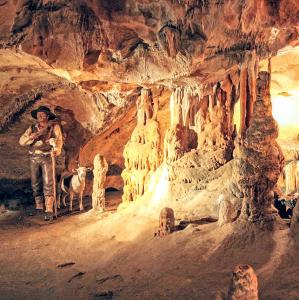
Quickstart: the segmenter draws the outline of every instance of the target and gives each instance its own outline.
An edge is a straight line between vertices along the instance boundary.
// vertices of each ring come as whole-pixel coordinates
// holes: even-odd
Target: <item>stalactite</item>
[[[164,159],[167,163],[171,163],[177,160],[182,157],[185,153],[189,151],[193,148],[195,148],[194,141],[195,131],[190,127],[195,123],[195,119],[198,108],[199,99],[200,97],[197,90],[190,87],[185,88],[176,88],[173,92],[170,98],[170,128],[166,132],[164,142]]]
[[[251,53],[247,53],[241,67],[240,76],[240,129],[241,137],[245,138],[246,131],[250,124],[253,112],[253,106],[256,99],[256,81],[258,69],[258,63],[255,51]]]
[[[241,67],[240,82],[240,132],[242,137],[244,137],[246,129],[246,118],[247,98],[247,68],[246,64],[243,64]]]
[[[233,109],[232,105],[235,101],[234,86],[229,76],[223,82],[219,82],[213,85],[212,88],[208,88],[204,91],[207,95],[201,99],[200,99],[195,119],[195,128],[198,138],[198,150],[208,163],[210,169],[214,169],[224,164],[232,158],[233,144],[233,137],[234,133],[233,126]]]

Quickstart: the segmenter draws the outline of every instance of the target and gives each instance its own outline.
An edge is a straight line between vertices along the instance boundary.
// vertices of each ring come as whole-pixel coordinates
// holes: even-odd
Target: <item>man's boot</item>
[[[54,197],[52,196],[46,196],[45,199],[45,204],[46,208],[44,220],[47,221],[48,221],[52,222],[53,220],[53,209]]]
[[[37,196],[39,197],[35,197],[35,212],[31,211],[29,215],[32,216],[41,215],[43,212],[43,197],[41,196]]]
[[[41,196],[37,196],[39,197],[35,197],[35,206],[36,210],[42,211],[43,209],[43,197]]]

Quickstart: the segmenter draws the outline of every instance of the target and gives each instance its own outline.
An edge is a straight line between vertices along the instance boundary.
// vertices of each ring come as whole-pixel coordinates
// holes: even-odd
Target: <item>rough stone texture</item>
[[[240,213],[241,209],[241,201],[238,199],[234,198],[230,199],[229,197],[230,195],[227,191],[219,195],[218,199],[219,205],[219,210],[218,225],[222,226],[223,225],[229,223],[231,223],[237,219]]]
[[[159,220],[159,228],[156,233],[155,235],[160,236],[162,236],[161,237],[169,234],[173,232],[175,228],[175,221],[174,212],[172,208],[168,208],[166,207],[161,210]]]
[[[260,1],[248,1],[242,2],[235,0],[221,2],[196,0],[192,1],[178,1],[166,0],[157,2],[137,0],[109,2],[103,1],[74,1],[58,0],[51,2],[47,0],[31,0],[29,1],[7,1],[1,7],[1,22],[0,31],[1,43],[3,47],[18,47],[31,54],[38,56],[51,65],[70,70],[79,69],[100,73],[102,80],[114,78],[124,81],[146,83],[166,79],[183,79],[189,75],[200,77],[217,75],[242,59],[242,51],[256,49],[260,55],[276,51],[285,45],[297,41],[298,3],[294,0],[282,0],[278,2]],[[216,60],[209,60],[212,56]]]
[[[238,187],[236,191],[234,183],[232,186],[232,193],[237,197],[243,197],[243,203],[241,216],[254,222],[263,220],[269,212],[270,206],[273,199],[273,189],[282,171],[283,163],[283,155],[278,145],[275,141],[278,135],[278,130],[277,125],[272,116],[270,93],[270,75],[266,72],[260,72],[257,81],[257,98],[253,105],[252,117],[250,120],[250,124],[243,133],[245,136],[239,138],[236,144],[236,149],[234,153],[235,161],[233,175],[233,179]]]
[[[137,125],[133,132],[130,140],[126,145],[124,150],[125,168],[122,173],[122,177],[124,181],[124,188],[123,201],[133,201],[139,196],[143,195],[151,173],[156,170],[160,163],[160,140],[159,125],[153,112],[158,110],[158,108],[154,108],[152,95],[150,90],[142,90],[140,97],[137,101]]]
[[[94,159],[94,167],[93,172],[94,176],[93,181],[92,204],[92,206],[94,210],[103,211],[105,210],[105,190],[104,186],[106,178],[106,174],[108,170],[108,164],[105,158],[99,154],[97,154]]]
[[[248,265],[238,265],[234,270],[232,279],[230,285],[227,300],[258,300],[258,282],[257,277],[252,267]]]

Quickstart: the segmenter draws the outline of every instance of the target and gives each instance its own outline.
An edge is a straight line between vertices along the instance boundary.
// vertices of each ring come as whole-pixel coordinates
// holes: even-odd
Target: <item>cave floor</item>
[[[240,228],[230,225],[218,227],[216,222],[193,222],[184,229],[162,238],[154,237],[156,222],[155,218],[145,218],[139,210],[134,213],[127,213],[125,209],[118,212],[112,207],[120,200],[120,194],[116,193],[110,196],[111,210],[101,214],[87,209],[85,213],[62,214],[55,223],[45,225],[29,215],[27,210],[23,215],[17,212],[10,212],[1,215],[0,230],[0,299],[7,299],[213,299],[216,291],[226,292],[230,281],[233,268],[238,264],[245,263],[252,265],[258,275],[260,299],[299,299],[299,245],[290,237],[287,223],[278,222],[273,232],[264,231],[250,226]]]

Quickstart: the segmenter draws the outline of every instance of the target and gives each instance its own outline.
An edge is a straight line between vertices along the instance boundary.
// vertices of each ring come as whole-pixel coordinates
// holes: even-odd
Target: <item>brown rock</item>
[[[168,235],[169,234],[174,231],[175,227],[175,220],[174,213],[173,209],[165,207],[165,208],[162,209],[160,213],[159,224],[159,228],[155,235],[162,236]]]
[[[228,292],[227,300],[258,300],[258,284],[257,277],[252,267],[248,265],[238,265],[234,270],[232,278]]]

